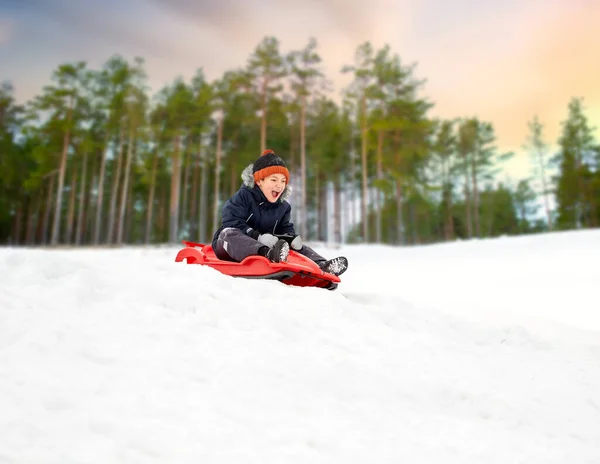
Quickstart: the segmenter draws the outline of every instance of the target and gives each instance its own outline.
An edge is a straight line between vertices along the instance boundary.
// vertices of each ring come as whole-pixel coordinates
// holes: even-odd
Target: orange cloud
[[[600,3],[590,1],[577,4],[569,10],[557,12],[540,25],[523,58],[527,70],[539,85],[539,90],[533,94],[534,98],[525,101],[524,109],[532,113],[538,108],[542,118],[547,121],[549,132],[554,141],[559,134],[560,122],[567,117],[567,104],[571,97],[583,97],[588,116],[593,124],[600,124],[599,110],[600,104],[600,36],[597,32],[597,22],[600,17]]]
[[[547,142],[555,142],[571,96],[584,96],[591,122],[600,125],[600,61],[597,56],[600,45],[600,35],[595,33],[594,19],[600,18],[600,2],[593,0],[552,1],[548,0],[491,0],[487,3],[458,0],[451,3],[444,0],[371,0],[367,2],[356,0],[257,0],[253,2],[238,0],[135,0],[129,6],[135,13],[103,8],[98,0],[75,6],[66,0],[57,0],[51,7],[40,1],[38,7],[39,21],[55,21],[59,26],[56,30],[65,36],[59,44],[44,41],[34,48],[45,60],[37,59],[28,68],[12,66],[21,90],[29,77],[39,87],[46,82],[52,69],[42,69],[66,60],[87,59],[91,66],[97,66],[114,53],[144,56],[153,92],[179,75],[189,78],[201,66],[209,79],[218,78],[226,70],[243,66],[262,37],[271,35],[280,39],[282,53],[304,47],[311,36],[316,36],[324,70],[334,84],[336,97],[351,78],[339,72],[343,65],[352,63],[356,47],[368,39],[377,49],[388,42],[405,64],[417,62],[415,77],[427,79],[423,95],[435,103],[432,115],[446,117],[477,116],[494,124],[501,150],[520,149],[527,135],[527,122],[537,113],[546,127]],[[11,25],[0,23],[0,41],[10,39]],[[36,91],[32,84],[20,94],[28,96]]]
[[[436,112],[445,117],[476,115],[494,123],[500,144],[511,149],[519,149],[527,137],[527,122],[537,113],[545,126],[546,142],[554,144],[560,133],[560,122],[566,118],[568,103],[571,97],[584,97],[592,125],[600,125],[600,60],[598,55],[600,40],[595,23],[600,16],[600,2],[574,1],[560,4],[547,3],[536,8],[519,12],[515,19],[507,17],[488,23],[489,33],[471,37],[471,41],[456,39],[445,44],[450,53],[428,68],[432,98],[437,104]],[[429,61],[435,56],[424,53],[424,58]]]

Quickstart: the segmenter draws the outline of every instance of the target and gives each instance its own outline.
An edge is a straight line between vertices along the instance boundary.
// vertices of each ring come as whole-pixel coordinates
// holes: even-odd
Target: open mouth
[[[277,192],[273,191],[271,193],[273,199],[274,199],[278,198],[281,192]]]

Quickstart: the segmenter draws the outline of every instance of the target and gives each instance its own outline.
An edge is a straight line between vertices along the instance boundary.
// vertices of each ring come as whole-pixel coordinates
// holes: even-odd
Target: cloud
[[[518,150],[524,142],[528,132],[527,123],[536,113],[546,126],[545,134],[549,143],[555,143],[560,131],[560,121],[566,117],[568,101],[573,96],[584,96],[590,109],[600,104],[600,62],[597,51],[600,47],[600,38],[596,32],[595,18],[600,17],[600,3],[582,0],[570,2],[535,2],[517,7],[513,5],[509,10],[481,12],[482,17],[466,14],[470,24],[455,24],[454,29],[423,46],[416,45],[417,52],[423,59],[423,68],[429,80],[427,92],[436,103],[435,113],[444,117],[476,116],[493,122],[500,142],[503,146]]]
[[[149,3],[153,4],[179,15],[183,19],[200,23],[209,24],[222,31],[224,37],[241,38],[260,30],[263,35],[272,35],[271,31],[281,25],[287,28],[308,30],[315,24],[322,24],[325,17],[327,26],[320,30],[320,35],[326,35],[328,30],[332,28],[351,38],[367,40],[377,27],[382,18],[376,10],[393,6],[391,0],[374,0],[370,2],[359,0],[305,0],[301,2],[294,0],[257,0],[250,2],[239,0],[145,0]]]
[[[13,21],[7,18],[0,18],[0,46],[8,45],[13,36],[15,27]]]
[[[600,17],[600,2],[585,0],[527,0],[492,0],[488,3],[459,0],[451,3],[444,0],[423,0],[419,3],[406,0],[305,0],[301,2],[294,0],[132,0],[123,4],[116,0],[53,0],[19,0],[18,5],[25,5],[32,20],[19,17],[19,38],[3,49],[5,58],[12,54],[11,72],[21,72],[23,80],[38,78],[40,87],[45,84],[52,67],[65,60],[84,59],[96,67],[115,52],[128,57],[139,55],[145,57],[152,91],[170,83],[178,74],[188,78],[201,66],[210,80],[220,77],[226,70],[242,66],[265,35],[278,37],[283,52],[304,47],[311,36],[316,36],[324,70],[338,93],[351,77],[340,73],[342,65],[352,63],[356,47],[367,39],[377,48],[388,42],[405,64],[417,62],[416,77],[427,79],[423,95],[435,103],[432,115],[450,118],[475,115],[493,123],[501,146],[517,150],[525,140],[528,121],[537,113],[546,125],[549,142],[555,142],[570,96],[584,96],[589,109],[600,108],[600,61],[596,58],[600,44],[593,19]],[[9,40],[13,31],[0,23],[0,38],[8,31]],[[26,66],[18,62],[24,55],[30,63]],[[596,124],[600,125],[600,110],[596,110]]]
[[[216,77],[228,68],[243,66],[258,44],[266,36],[273,36],[279,39],[281,53],[305,47],[310,37],[316,37],[318,44],[317,52],[322,56],[322,67],[327,77],[333,82],[335,94],[339,95],[342,88],[352,77],[340,73],[342,66],[353,63],[356,47],[361,43],[368,40],[378,47],[387,42],[401,40],[409,32],[413,7],[408,0],[373,0],[366,2],[359,0],[305,0],[301,2],[294,0],[257,0],[250,2],[238,0],[143,0],[153,9],[172,19],[177,18],[180,25],[185,25],[187,33],[174,31],[169,40],[185,42],[184,36],[197,42],[198,56],[209,75]],[[199,36],[206,37],[210,44],[207,48]],[[211,50],[220,50],[213,56],[208,56]]]
[[[121,5],[115,0],[80,0],[74,3],[68,0],[54,0],[51,4],[43,0],[22,0],[29,11],[35,12],[37,21],[44,29],[43,33],[30,25],[32,37],[43,43],[50,42],[46,36],[52,31],[53,55],[76,56],[97,61],[97,57],[117,53],[128,55],[137,54],[147,58],[148,69],[155,81],[161,83],[173,78],[175,73],[189,74],[199,67],[203,67],[210,78],[217,78],[226,70],[244,65],[255,48],[264,37],[272,35],[279,38],[282,52],[305,47],[310,36],[317,37],[325,71],[337,84],[345,78],[338,73],[343,65],[352,62],[355,48],[362,41],[369,40],[383,42],[386,36],[400,29],[408,17],[402,10],[407,1],[373,0],[368,3],[358,0],[307,0],[300,2],[289,0],[256,0],[252,2],[237,0],[133,0]]]
[[[514,86],[521,85],[520,101],[515,103],[514,109],[529,119],[535,113],[540,114],[542,121],[546,123],[549,142],[554,144],[561,130],[560,122],[567,118],[567,104],[572,97],[584,97],[587,108],[600,107],[600,62],[598,52],[600,48],[600,38],[597,33],[597,20],[600,16],[600,3],[580,0],[567,7],[551,9],[528,31],[528,41],[514,64],[520,72],[513,75],[512,82]],[[506,137],[512,139],[519,133],[517,127],[511,128]]]
[[[40,0],[28,0],[33,3],[37,3],[38,14],[42,12],[45,18],[52,21],[62,28],[62,32],[77,37],[81,40],[117,47],[125,47],[166,57],[171,56],[178,51],[167,41],[162,38],[151,25],[144,27],[136,21],[142,19],[133,14],[118,7],[110,2],[102,2],[86,0],[75,2],[64,0],[53,0],[52,5]]]

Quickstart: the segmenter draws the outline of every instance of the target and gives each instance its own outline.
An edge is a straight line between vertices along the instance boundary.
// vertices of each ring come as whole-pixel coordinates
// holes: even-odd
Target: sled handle
[[[177,262],[181,262],[187,258],[187,264],[195,264],[207,262],[206,256],[201,249],[190,247],[186,247],[179,251],[176,256],[175,261]]]

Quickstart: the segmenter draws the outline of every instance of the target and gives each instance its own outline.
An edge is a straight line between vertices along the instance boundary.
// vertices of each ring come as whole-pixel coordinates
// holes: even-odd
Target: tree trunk
[[[75,244],[80,245],[82,240],[83,224],[84,211],[86,194],[87,159],[88,155],[87,150],[83,154],[82,169],[79,200],[77,221],[75,239]]]
[[[596,217],[596,204],[592,187],[591,189],[592,174],[593,173],[586,169],[581,164],[580,171],[581,172],[580,177],[581,189],[583,189],[583,194],[582,205],[584,205],[586,212],[585,216],[586,222],[588,228],[597,228]]]
[[[322,175],[321,178],[320,196],[321,198],[319,216],[319,222],[322,223],[321,234],[321,240],[326,243],[330,241],[330,227],[329,220],[331,216],[329,209],[329,186],[326,177]]]
[[[261,118],[261,137],[260,135],[261,143],[261,154],[266,148],[266,143],[267,121],[267,92],[268,80],[266,77],[263,79],[263,83],[261,91],[261,107],[262,111]]]
[[[540,167],[540,171],[544,200],[544,204],[547,220],[548,228],[551,232],[553,230],[553,226],[552,221],[550,209],[549,202],[547,187],[546,177],[543,159],[543,155],[539,149],[537,153],[538,155],[538,159]]]
[[[208,179],[208,169],[206,157],[206,153],[205,153],[201,141],[200,148],[200,152],[199,156],[201,164],[201,178],[200,182],[199,205],[198,227],[199,241],[200,242],[205,244],[208,238],[206,232],[208,221]]]
[[[125,212],[127,201],[127,197],[129,189],[129,182],[131,166],[135,147],[135,138],[137,130],[135,122],[132,117],[130,123],[129,138],[128,143],[127,156],[125,166],[125,173],[123,177],[123,181],[117,226],[116,243],[121,245],[123,242],[123,236]]]
[[[355,190],[356,170],[356,152],[354,142],[354,132],[351,128],[351,142],[350,153],[351,157],[350,162],[350,175],[349,190],[348,194],[350,199],[347,204],[349,205],[349,223],[353,226],[358,222],[356,216],[356,208],[355,204],[356,196]]]
[[[437,239],[437,228],[432,227],[432,221],[429,207],[425,207],[421,215],[425,226],[424,229],[424,233],[422,237],[423,242],[428,243],[432,242],[432,236]]]
[[[575,159],[575,168],[577,179],[579,206],[578,208],[580,217],[577,218],[577,222],[576,227],[579,228],[580,226],[580,222],[583,218],[584,226],[589,228],[590,224],[589,217],[584,210],[585,206],[585,194],[581,154],[576,152]]]
[[[168,229],[167,218],[167,206],[169,202],[168,193],[168,187],[161,185],[158,206],[157,237],[158,241],[162,242],[168,234],[167,229]]]
[[[289,131],[290,148],[289,153],[289,167],[291,175],[295,175],[297,171],[295,170],[297,165],[296,160],[296,147],[295,126],[293,116],[290,118]],[[293,189],[291,194],[290,203],[296,206],[292,208],[291,215],[291,220],[295,225],[296,229],[296,233],[302,235],[302,231],[299,224],[298,217],[299,210],[301,207],[297,199],[298,189]],[[300,178],[302,178],[302,174],[300,171]],[[300,180],[300,185],[302,184],[302,180]]]
[[[190,158],[192,151],[190,148],[189,137],[186,141],[184,152],[184,167],[185,165],[183,176],[183,196],[181,210],[180,224],[180,228],[187,231],[187,218],[188,200],[189,180],[190,164],[191,166]],[[185,235],[190,238],[189,232]]]
[[[396,240],[398,245],[404,245],[404,237],[403,208],[403,204],[402,183],[399,177],[396,180],[396,203],[397,221],[396,230],[397,236]]]
[[[73,229],[75,214],[75,208],[77,185],[77,177],[78,171],[74,167],[71,180],[71,189],[69,203],[68,207],[67,224],[66,232],[64,240],[65,244],[70,244],[73,236]]]
[[[181,136],[178,132],[174,141],[174,149],[172,157],[172,166],[171,187],[170,204],[169,227],[169,232],[168,239],[170,243],[176,243],[178,238],[179,199],[180,191],[181,168],[180,163]]]
[[[334,224],[334,242],[337,244],[342,244],[341,221],[341,193],[340,182],[341,174],[335,177],[334,188],[333,202]]]
[[[465,196],[466,220],[467,232],[467,237],[470,239],[473,235],[472,229],[471,208],[471,199],[469,185],[470,184],[468,171],[469,165],[467,155],[463,155],[465,163],[465,168],[464,172],[465,178],[464,192]]]
[[[82,235],[82,244],[91,243],[93,242],[93,236],[95,221],[95,213],[96,215],[95,207],[96,201],[92,197],[91,191],[98,183],[96,174],[94,174],[95,168],[95,164],[93,161],[90,165],[90,171],[92,175],[90,180],[89,189],[85,203],[83,218]]]
[[[590,223],[592,228],[596,228],[598,225],[597,204],[596,199],[592,190],[589,186],[589,183],[588,185],[588,192],[590,207]]]
[[[315,202],[315,210],[314,208],[315,216],[315,221],[316,225],[315,236],[316,240],[321,240],[322,237],[321,232],[322,228],[322,224],[320,206],[321,202],[320,191],[320,175],[318,166],[317,164],[315,175],[315,196],[314,194]]]
[[[403,161],[401,151],[401,135],[400,130],[396,130],[394,134],[394,144],[396,151],[396,165],[399,173],[396,179],[396,201],[397,223],[396,228],[397,236],[396,240],[398,245],[404,245],[405,241],[404,236],[403,205],[402,177],[403,167]]]
[[[48,188],[47,200],[45,209],[44,213],[44,217],[42,225],[42,238],[41,243],[45,245],[48,240],[48,230],[50,219],[52,207],[52,202],[54,198],[54,193],[55,175],[57,171],[53,171],[53,172],[49,174],[50,178],[50,182]]]
[[[477,150],[473,155],[472,159],[471,168],[471,174],[473,189],[473,211],[475,226],[475,233],[476,237],[480,238],[480,232],[479,209],[478,193],[477,172]]]
[[[152,219],[153,213],[154,199],[156,187],[156,182],[158,159],[158,148],[155,148],[154,153],[153,159],[149,193],[147,203],[147,211],[145,237],[145,243],[149,244],[151,239],[152,233]]]
[[[98,189],[96,205],[96,210],[93,241],[94,245],[98,245],[100,240],[101,227],[102,221],[102,216],[104,189],[104,181],[106,166],[107,150],[108,152],[110,137],[108,127],[104,141],[104,148],[101,153],[101,163],[98,184]]]
[[[231,161],[229,173],[230,171],[230,177],[229,182],[230,186],[229,191],[229,195],[230,197],[234,195],[236,190],[238,186],[237,182],[238,176],[239,173],[235,164],[232,159]]]
[[[447,242],[454,238],[454,224],[452,210],[452,184],[450,175],[449,160],[445,154],[442,159],[442,172],[443,194],[443,201],[445,206],[444,215],[444,237]]]
[[[16,246],[20,244],[21,227],[23,212],[23,207],[22,201],[18,203],[14,221],[13,226],[13,235],[12,244]]]
[[[377,187],[376,222],[376,243],[381,243],[382,239],[382,196],[381,187]],[[384,134],[382,130],[379,130],[377,136],[377,178],[380,182],[383,177],[382,166],[382,162],[383,140]]]
[[[60,234],[60,222],[62,214],[62,196],[64,185],[64,180],[66,172],[67,159],[70,142],[71,130],[70,126],[72,118],[73,104],[72,101],[67,113],[66,123],[66,127],[63,140],[63,147],[59,170],[59,179],[55,207],[51,241],[51,245],[56,245],[58,242]]]
[[[415,245],[417,241],[417,233],[416,235],[417,221],[415,216],[414,205],[414,199],[411,195],[407,204],[407,214],[409,219],[411,243],[413,245]]]
[[[495,234],[494,228],[495,216],[495,203],[496,195],[490,195],[488,201],[487,208],[490,213],[489,212],[490,220],[489,218],[488,234],[489,238]]]
[[[320,221],[323,225],[321,233],[322,233],[322,240],[327,244],[331,239],[331,233],[330,220],[332,217],[332,211],[330,211],[329,200],[329,194],[330,188],[329,183],[326,177],[322,175],[321,180],[322,185],[320,189],[321,192]]]
[[[367,210],[367,203],[368,199],[367,194],[367,173],[368,169],[367,164],[367,137],[366,104],[366,94],[363,94],[361,102],[362,113],[361,118],[361,137],[362,145],[361,150],[362,172],[362,200],[361,204],[362,228],[363,242],[368,244],[368,233]]]
[[[220,223],[220,215],[219,211],[220,201],[220,182],[221,174],[220,172],[222,143],[223,121],[220,117],[217,123],[217,142],[215,158],[214,193],[213,218],[213,225],[212,230],[216,231]]]
[[[306,210],[307,206],[306,191],[307,193],[306,170],[306,98],[303,94],[301,98],[300,117],[300,159],[301,181],[301,193],[299,213],[300,229],[300,236],[307,236],[307,217]]]
[[[195,150],[191,149],[192,155],[192,185],[190,194],[191,200],[189,216],[190,220],[190,237],[197,237],[198,225],[196,219],[197,215],[196,215],[198,203],[198,190],[199,166],[198,153],[195,152]],[[200,139],[203,137],[200,135]]]
[[[518,206],[520,217],[519,225],[518,230],[519,235],[523,234],[525,231],[525,224],[527,220],[526,209],[525,203],[523,200]]]
[[[119,183],[120,181],[123,153],[125,142],[125,122],[123,121],[120,131],[119,146],[118,154],[116,159],[117,165],[112,174],[112,188],[110,202],[108,223],[107,236],[107,243],[112,243],[114,235],[114,227],[116,212],[116,207]]]
[[[124,223],[124,237],[123,241],[126,243],[132,243],[131,238],[132,230],[133,226],[136,222],[136,217],[134,209],[134,177],[136,171],[132,170],[129,176],[130,177],[128,185],[126,212]],[[134,160],[136,155],[134,149]]]
[[[448,241],[453,240],[454,236],[454,223],[452,211],[453,204],[452,203],[452,194],[449,183],[445,188],[446,199],[445,204],[446,202],[446,209],[445,213],[446,218],[445,223],[445,239]]]
[[[26,232],[25,243],[30,246],[35,243],[35,232],[38,220],[41,200],[41,191],[37,191],[35,195],[31,203],[30,202],[31,207],[28,212],[27,228]]]

